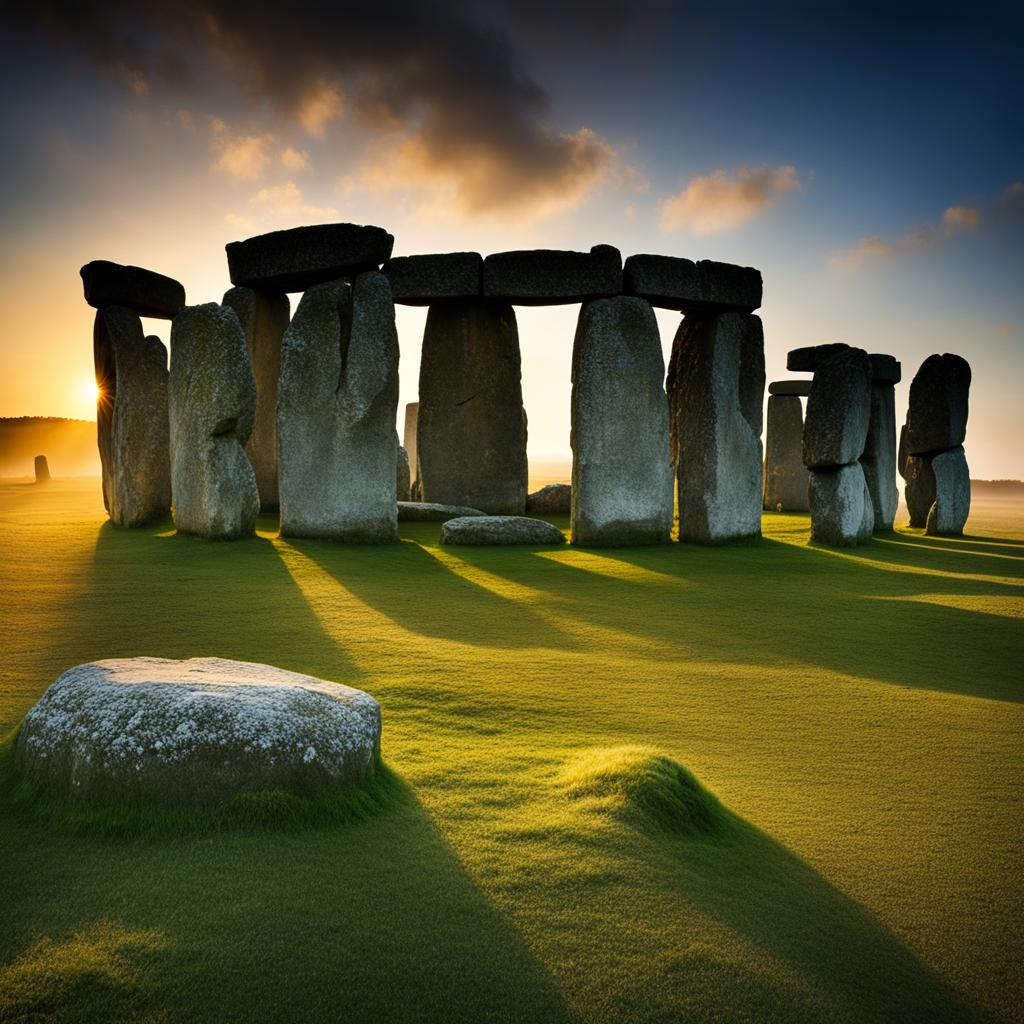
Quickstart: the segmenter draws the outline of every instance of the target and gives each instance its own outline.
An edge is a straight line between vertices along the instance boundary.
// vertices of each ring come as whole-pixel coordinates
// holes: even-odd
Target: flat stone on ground
[[[26,777],[55,794],[70,799],[140,800],[170,805],[217,805],[243,792],[276,789],[307,793],[353,784],[372,776],[379,759],[381,723],[379,702],[361,690],[262,664],[207,658],[183,660],[142,657],[91,662],[69,669],[54,682],[26,715],[17,739],[16,756]]]
[[[565,537],[557,527],[543,520],[516,516],[484,516],[457,518],[446,521],[442,527],[440,540],[442,544],[491,546],[500,545],[548,545],[565,543]]]
[[[478,517],[487,515],[483,511],[467,507],[426,502],[408,501],[399,500],[397,504],[397,515],[400,522],[444,522],[455,518]]]
[[[623,272],[623,293],[643,297],[655,307],[705,314],[728,311],[751,312],[762,304],[762,277],[757,269],[710,261],[693,261],[680,257],[650,254],[637,254],[627,258]]]
[[[233,284],[286,292],[303,291],[312,286],[345,277],[352,277],[363,271],[375,270],[390,257],[394,240],[392,235],[378,226],[338,223],[301,227],[276,231],[226,245],[230,277]]]
[[[472,252],[412,255],[391,258],[383,269],[391,284],[393,298],[396,303],[412,305],[427,305],[447,299],[470,298],[480,296],[482,289],[482,255]]]
[[[789,379],[769,383],[768,388],[768,394],[774,396],[786,396],[807,397],[810,393],[812,379]]]
[[[541,305],[575,303],[595,298],[617,295],[622,291],[622,265],[620,252],[610,245],[597,245],[587,252],[542,249],[503,252],[488,255],[483,261],[483,296],[521,305]]]
[[[572,488],[570,484],[562,483],[551,483],[527,495],[526,508],[527,513],[534,515],[567,515],[571,513]]]
[[[138,267],[97,259],[85,265],[79,270],[83,281],[85,300],[90,306],[100,309],[113,305],[125,307],[142,316],[171,320],[186,304],[185,288],[178,282],[164,275]]]

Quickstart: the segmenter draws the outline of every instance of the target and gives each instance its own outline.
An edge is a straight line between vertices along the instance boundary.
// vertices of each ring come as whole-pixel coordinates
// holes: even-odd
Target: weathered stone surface
[[[765,382],[763,329],[759,317],[750,314],[726,313],[709,318],[685,317],[676,334],[668,377],[669,396],[678,456],[678,497],[681,540],[700,543],[716,543],[760,534],[763,493],[763,397]]]
[[[925,360],[911,383],[907,419],[907,450],[912,455],[930,454],[954,448],[964,443],[966,431],[971,370],[969,364],[960,355],[948,354],[933,354]]]
[[[51,477],[46,455],[37,455],[34,459],[34,465],[35,483],[40,484],[45,483],[50,481]]]
[[[567,515],[571,513],[572,486],[564,483],[551,483],[527,495],[526,512],[532,515]]]
[[[765,450],[763,506],[766,510],[790,512],[808,512],[808,497],[809,475],[802,459],[803,414],[800,397],[774,394],[768,398]]]
[[[778,396],[789,396],[806,397],[809,395],[812,382],[811,379],[794,379],[792,380],[783,380],[770,383],[768,387],[769,395]]]
[[[844,343],[828,343],[820,345],[798,348],[790,351],[787,355],[787,371],[815,373],[822,361],[834,355],[838,352],[847,350],[851,347]]]
[[[808,469],[849,464],[858,460],[864,450],[869,425],[871,406],[871,368],[867,353],[860,349],[844,348],[836,350],[818,363],[807,404],[803,436],[803,460]]]
[[[887,354],[873,353],[868,356],[871,362],[873,383],[884,383],[892,385],[900,383],[902,376],[901,364],[894,356]]]
[[[692,261],[684,258],[649,254],[637,254],[626,259],[623,274],[623,291],[627,294],[640,296],[657,307],[683,311],[689,314],[711,315],[726,311],[751,312],[762,304],[762,277],[757,269],[710,261]]]
[[[238,317],[245,335],[257,389],[255,422],[246,449],[256,477],[262,510],[275,511],[278,507],[278,484],[276,411],[282,340],[290,319],[290,303],[287,295],[240,286],[231,289],[224,295],[223,304],[232,308]]]
[[[402,444],[406,450],[409,464],[410,482],[410,497],[414,499],[418,498],[417,467],[418,451],[416,442],[419,402],[406,403]]]
[[[253,534],[260,500],[255,475],[244,448],[252,429],[256,403],[256,388],[243,331],[234,310],[228,307],[212,303],[184,308],[172,323],[169,395],[171,474],[175,522],[178,532],[212,538],[227,539]]]
[[[441,528],[440,543],[448,545],[548,545],[565,543],[565,537],[558,528],[542,520],[516,516],[485,516],[449,519]]]
[[[427,305],[448,299],[472,298],[481,295],[483,259],[479,253],[471,252],[415,255],[390,258],[383,271],[390,280],[394,302],[411,305]]]
[[[186,301],[185,290],[180,283],[164,275],[138,267],[117,264],[109,261],[97,260],[84,265],[79,272],[83,281],[85,300],[91,306],[100,310],[110,305],[124,307],[142,316],[171,320],[184,306]]]
[[[935,500],[927,515],[925,534],[944,536],[961,535],[969,515],[971,494],[969,471],[963,447],[959,446],[951,450],[932,457],[931,466],[935,482]]]
[[[672,476],[668,447],[668,406],[663,384],[664,366],[657,324],[651,305],[641,298],[621,296],[587,302],[580,310],[573,353],[571,418],[572,472],[572,539],[575,544],[601,546],[668,542],[673,517]]]
[[[515,304],[536,305],[575,303],[598,297],[618,295],[622,289],[622,265],[620,252],[612,246],[599,245],[592,248],[589,253],[557,250],[530,250],[502,252],[487,256],[483,263],[483,295]]]
[[[871,538],[874,521],[874,514],[863,470],[859,462],[837,467],[813,469],[810,474],[809,501],[811,516],[811,536],[814,541],[836,547],[854,546]]]
[[[863,452],[860,459],[871,496],[874,515],[874,529],[880,531],[892,530],[899,499],[896,477],[897,449],[894,386],[890,383],[876,381],[871,384],[869,425]]]
[[[469,506],[493,514],[520,514],[524,511],[527,488],[527,424],[522,399],[519,341],[515,313],[509,304],[477,299],[433,305],[428,312],[421,355],[416,443],[416,495],[426,502]]]
[[[445,522],[451,519],[487,515],[483,511],[467,507],[425,502],[405,501],[397,501],[398,520],[404,522]]]
[[[379,271],[360,274],[352,285],[341,279],[306,290],[283,340],[277,416],[281,526],[282,535],[365,543],[397,541],[396,494],[397,437],[395,427],[398,393],[398,342],[388,281]]]
[[[171,475],[167,351],[157,336],[144,337],[140,315],[125,307],[109,306],[96,313],[94,325],[94,357],[97,386],[97,438],[100,457],[104,503],[114,524],[137,527],[165,516],[171,509]]]
[[[399,502],[410,500],[410,471],[408,454],[405,448],[399,445],[397,449],[396,470],[396,497]]]
[[[361,690],[264,665],[213,658],[184,660],[143,657],[90,662],[70,669],[54,682],[27,714],[17,737],[16,756],[26,776],[55,795],[74,800],[142,800],[171,805],[217,805],[245,791],[280,789],[303,793],[351,785],[371,776],[378,764],[381,724],[379,703]]]
[[[907,475],[907,464],[909,456],[906,447],[906,424],[904,423],[900,430],[897,457],[897,469],[901,477],[906,481]]]
[[[929,457],[919,456],[909,456],[906,463],[905,486],[904,493],[911,527],[922,528],[926,526],[928,514],[936,499],[936,481]]]
[[[303,291],[315,285],[353,276],[363,271],[375,270],[390,258],[394,240],[392,235],[378,226],[338,223],[300,227],[273,232],[226,244],[230,276],[232,284],[283,292]]]

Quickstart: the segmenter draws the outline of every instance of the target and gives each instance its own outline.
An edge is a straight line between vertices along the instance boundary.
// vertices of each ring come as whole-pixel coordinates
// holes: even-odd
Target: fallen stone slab
[[[488,255],[483,262],[482,290],[484,296],[519,305],[542,305],[576,303],[599,297],[618,295],[622,290],[622,265],[620,251],[610,245],[597,245],[587,252],[542,249],[504,252]]]
[[[807,402],[803,435],[803,460],[808,469],[846,465],[857,461],[863,453],[869,425],[871,406],[871,372],[870,361],[865,351],[844,346],[834,350],[818,363]]]
[[[255,473],[262,511],[277,511],[279,503],[278,484],[276,412],[282,341],[290,319],[290,303],[286,294],[239,286],[229,290],[223,297],[223,304],[233,309],[238,317],[244,332],[255,379],[257,395],[254,426],[245,448]]]
[[[459,518],[484,516],[488,513],[474,508],[436,503],[412,501],[397,501],[397,512],[398,520],[402,522],[446,522],[451,519]]]
[[[169,387],[170,462],[175,524],[179,533],[215,539],[232,539],[253,534],[260,503],[255,474],[244,449],[252,430],[256,404],[256,386],[241,325],[233,309],[214,303],[186,307],[172,321]]]
[[[449,519],[441,528],[440,543],[447,545],[473,545],[484,546],[507,545],[549,545],[565,543],[565,537],[557,527],[543,520],[517,516],[481,516]]]
[[[120,526],[142,526],[168,515],[172,497],[169,415],[169,381],[166,348],[157,336],[144,337],[141,319],[135,311],[123,306],[108,306],[96,313],[94,324],[94,357],[97,386],[97,440],[100,457],[103,499],[111,521]]]
[[[284,292],[303,291],[315,285],[376,269],[390,258],[394,240],[392,235],[378,226],[337,223],[280,230],[227,244],[226,248],[231,284]]]
[[[763,509],[780,512],[808,512],[808,497],[809,475],[802,459],[802,441],[803,423],[802,406],[798,396],[773,394],[768,398],[764,474]]]
[[[816,542],[835,547],[855,546],[870,539],[874,528],[874,512],[868,488],[860,462],[831,468],[813,469],[810,474],[809,501],[811,517],[811,538]]]
[[[935,482],[935,500],[928,513],[925,528],[926,535],[957,536],[962,534],[970,512],[971,488],[968,466],[963,447],[959,447],[939,454],[930,459]]]
[[[673,473],[669,458],[668,404],[664,388],[664,365],[657,323],[651,304],[637,297],[622,296],[585,302],[580,311],[573,351],[571,412],[572,482],[572,542],[579,545],[614,546],[668,542],[673,517]]]
[[[812,382],[811,379],[794,379],[773,382],[768,385],[768,389],[769,395],[776,396],[787,396],[806,397],[809,395]]]
[[[36,484],[43,484],[49,482],[51,478],[47,457],[44,455],[38,455],[34,457],[34,476]]]
[[[481,296],[483,259],[478,252],[457,252],[392,257],[384,267],[384,272],[391,283],[393,298],[396,303],[412,305],[428,305],[449,299],[471,298]]]
[[[964,443],[967,425],[971,371],[969,363],[957,354],[932,354],[923,363],[911,383],[907,416],[907,450],[912,455],[930,454],[955,448]]]
[[[936,499],[936,482],[930,458],[923,456],[909,456],[906,463],[905,484],[904,492],[909,518],[909,526],[917,528],[925,528],[930,510]]]
[[[357,275],[353,284],[340,280],[312,286],[304,294],[283,340],[277,415],[281,535],[288,537],[318,538],[357,543],[393,542],[398,540],[396,512],[397,459],[398,341],[389,285],[385,275],[375,271]]]
[[[112,305],[128,308],[141,316],[171,320],[185,305],[186,299],[184,287],[174,279],[146,269],[97,259],[85,265],[80,270],[86,303],[99,310]]]
[[[245,792],[283,789],[300,795],[353,785],[371,777],[379,761],[381,722],[379,702],[361,690],[266,665],[213,658],[178,660],[142,657],[98,661],[77,666],[63,673],[28,712],[17,736],[16,757],[26,777],[49,792],[74,801],[143,801],[166,805],[215,806]]]
[[[563,483],[551,483],[527,495],[526,508],[527,513],[534,515],[567,515],[571,513],[572,490],[571,485]]]
[[[873,353],[868,356],[871,362],[873,383],[882,383],[893,385],[900,383],[902,377],[901,362],[890,354]]]
[[[875,378],[871,385],[869,424],[863,451],[860,459],[871,496],[874,513],[874,529],[879,532],[892,530],[899,499],[897,484],[897,444],[894,387],[892,383]]]
[[[693,261],[679,257],[650,254],[637,254],[627,258],[623,271],[623,293],[644,298],[656,307],[708,315],[726,311],[752,312],[762,304],[762,276],[757,269],[712,261]]]
[[[786,369],[793,372],[807,372],[814,373],[822,362],[839,352],[848,350],[852,347],[844,343],[829,343],[798,348],[787,352]]]
[[[408,454],[405,448],[399,445],[397,449],[396,470],[396,495],[399,502],[410,500],[410,470]]]

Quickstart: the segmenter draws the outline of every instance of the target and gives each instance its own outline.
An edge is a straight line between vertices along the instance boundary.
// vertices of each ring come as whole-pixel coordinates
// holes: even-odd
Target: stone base
[[[870,539],[874,528],[874,509],[860,462],[838,467],[813,469],[810,475],[809,500],[811,516],[811,538],[816,542],[835,547],[848,547],[855,546]]]

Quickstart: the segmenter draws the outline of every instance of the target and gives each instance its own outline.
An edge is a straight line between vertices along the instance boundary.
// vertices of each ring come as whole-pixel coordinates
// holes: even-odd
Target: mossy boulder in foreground
[[[27,779],[46,790],[72,799],[137,800],[183,805],[216,805],[246,791],[279,789],[305,793],[356,783],[371,776],[378,760],[381,725],[379,702],[360,690],[265,665],[213,658],[196,658],[184,661],[143,657],[86,663],[64,673],[28,712],[19,732],[16,748],[18,762]]]

